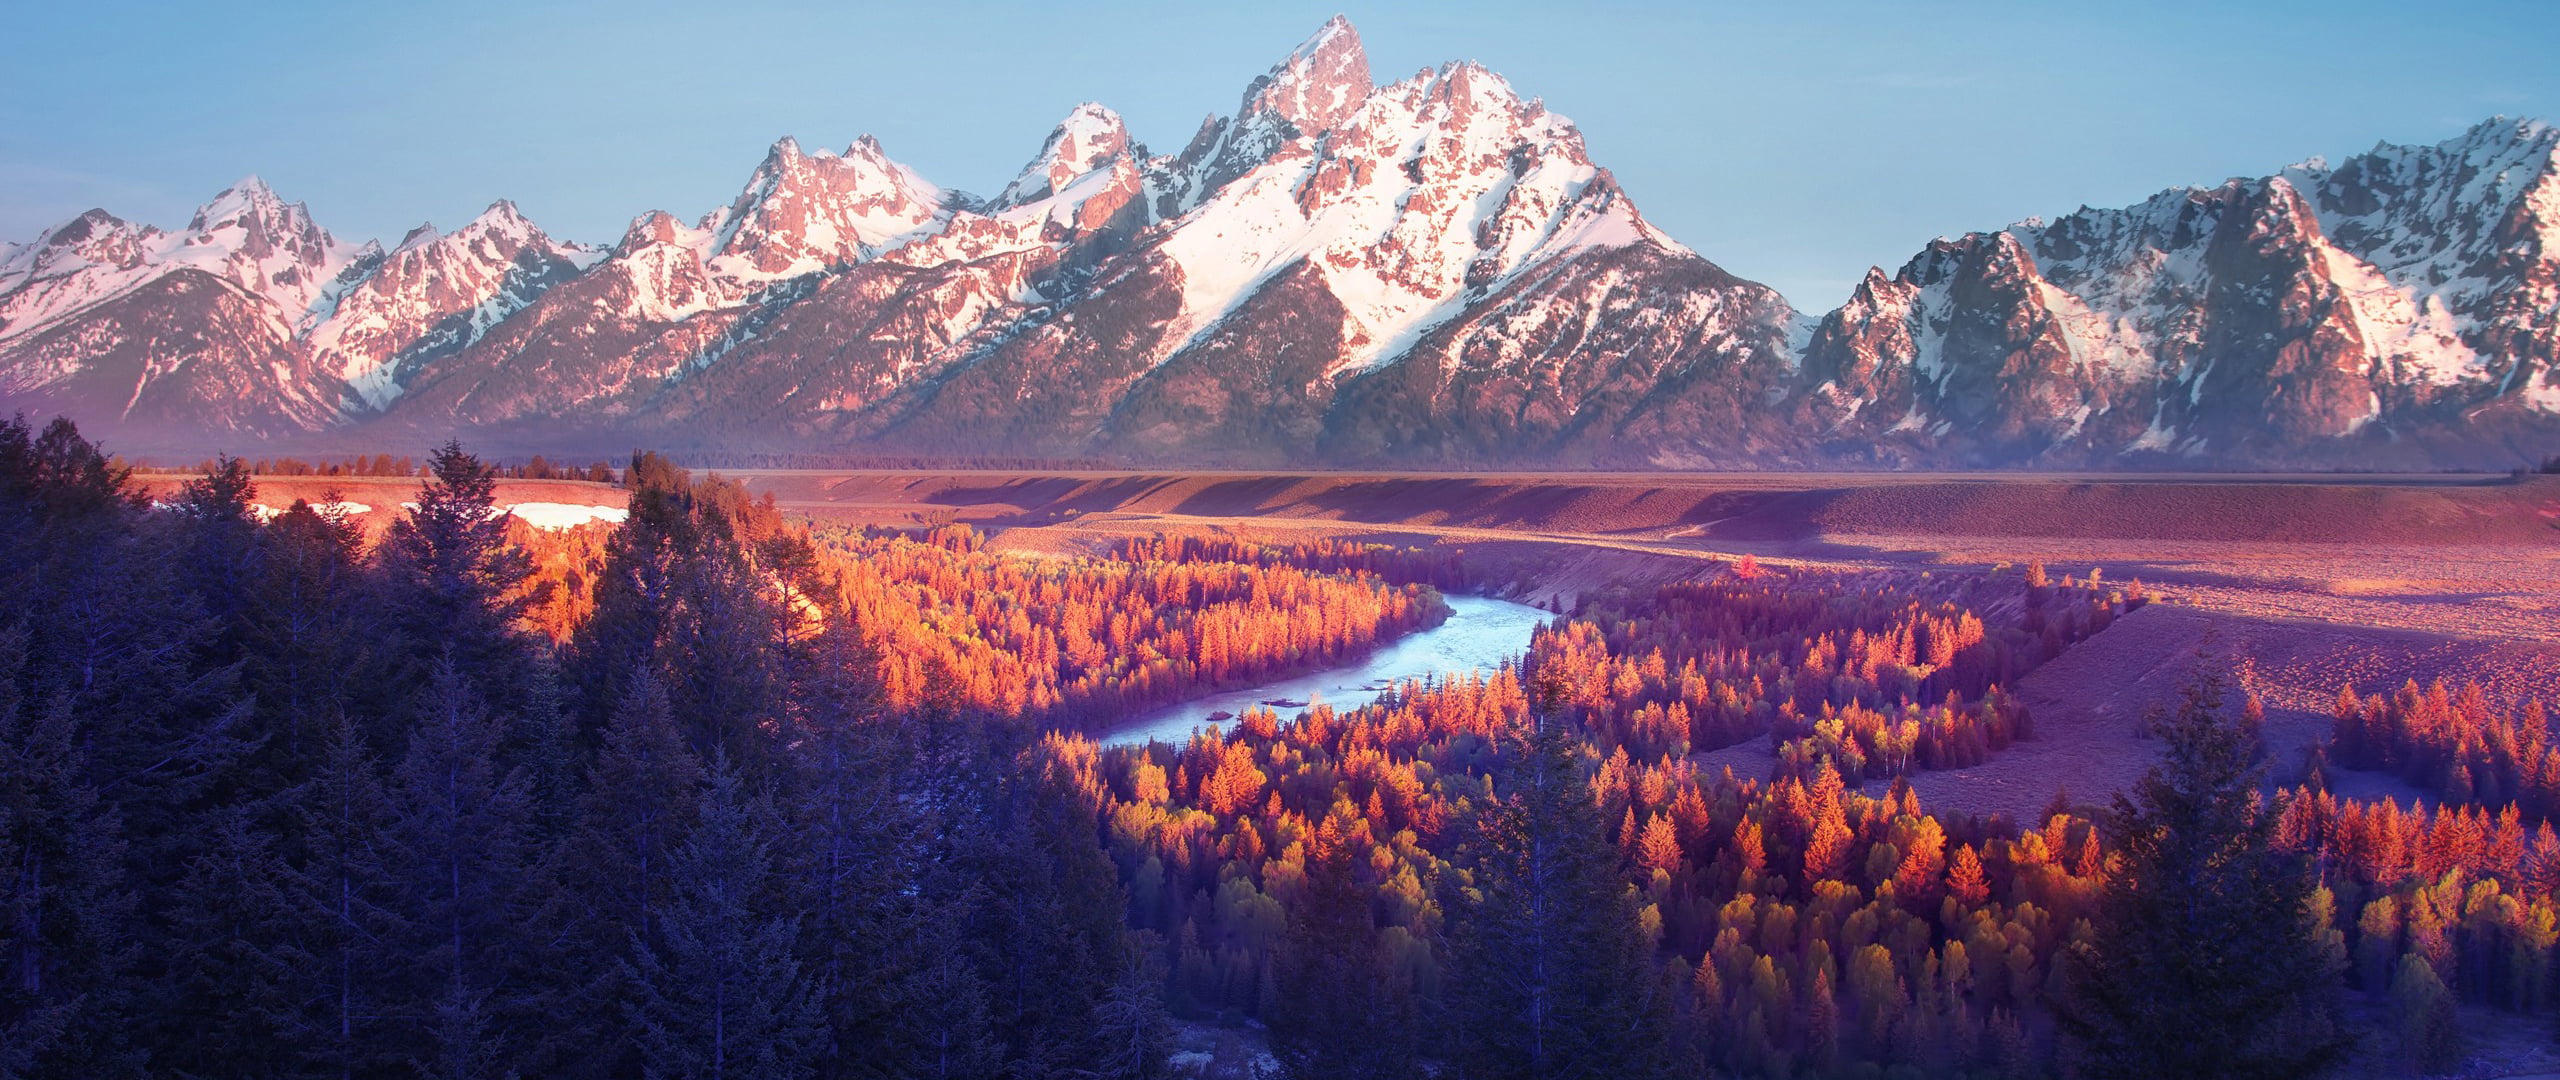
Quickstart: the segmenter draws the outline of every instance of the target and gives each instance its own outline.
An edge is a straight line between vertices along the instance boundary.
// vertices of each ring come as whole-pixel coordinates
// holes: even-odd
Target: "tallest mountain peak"
[[[1336,14],[1329,19],[1296,50],[1295,56],[1310,56],[1332,46],[1337,42],[1346,43],[1351,50],[1358,51],[1361,47],[1358,32],[1346,15]]]
[[[1360,37],[1346,16],[1336,15],[1248,89],[1242,108],[1242,116],[1269,115],[1289,121],[1301,134],[1313,134],[1332,128],[1352,115],[1375,88]]]

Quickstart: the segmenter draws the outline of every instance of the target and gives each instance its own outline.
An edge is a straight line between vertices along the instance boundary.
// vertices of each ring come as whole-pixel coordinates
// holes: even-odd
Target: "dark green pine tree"
[[[1470,848],[1474,886],[1460,897],[1454,927],[1454,1042],[1468,1078],[1625,1078],[1663,1075],[1667,1058],[1668,1003],[1655,1000],[1656,979],[1604,820],[1583,774],[1579,742],[1555,705],[1562,695],[1542,691],[1531,730],[1508,740],[1498,799],[1483,809]]]
[[[1104,1046],[1098,1014],[1121,979],[1130,954],[1123,918],[1127,905],[1114,868],[1099,843],[1098,806],[1089,794],[1014,761],[981,781],[986,816],[952,830],[950,871],[959,877],[940,886],[946,896],[967,897],[964,938],[976,949],[975,964],[990,986],[990,1018],[998,1037],[1009,1047],[1008,1073],[1027,1076],[1060,1076],[1094,1072],[1114,1048]],[[994,763],[1006,762],[1006,755],[985,753]]]
[[[859,942],[872,942],[890,928],[904,929],[913,935],[878,953],[879,964],[859,966],[863,978],[856,987],[830,986],[830,1015],[852,1020],[850,1031],[837,1033],[827,1063],[827,1075],[903,1080],[987,1080],[1004,1075],[1005,1049],[993,1030],[989,982],[972,964],[946,904],[900,910],[875,921]]]
[[[785,714],[790,678],[772,641],[781,616],[780,597],[765,572],[754,565],[735,533],[735,523],[715,505],[700,508],[694,549],[682,564],[676,581],[677,617],[671,621],[663,671],[680,720],[701,754],[724,750],[745,769],[762,774],[775,771],[775,743],[766,732]]]
[[[24,706],[25,753],[78,774],[46,797],[80,801],[78,831],[114,844],[83,841],[77,861],[87,864],[101,850],[122,855],[116,889],[138,898],[173,888],[190,857],[204,849],[206,798],[241,752],[246,704],[237,692],[236,665],[221,663],[211,649],[220,629],[181,580],[189,558],[184,536],[169,519],[147,514],[123,471],[65,421],[56,420],[38,436],[13,419],[0,424],[0,627],[11,630],[10,695]],[[81,1040],[120,1038],[137,1047],[158,1041],[149,1031],[170,1013],[163,962],[177,950],[156,902],[120,928],[99,959],[134,962],[120,982],[90,988],[81,1007],[94,1016]],[[66,900],[84,887],[40,851],[20,869],[24,891],[44,907]],[[47,842],[43,817],[66,812],[62,803],[21,805],[31,845]],[[72,985],[31,971],[32,984]],[[69,751],[43,749],[55,737],[72,741]]]
[[[610,925],[611,942],[618,950],[627,932],[652,933],[655,914],[668,902],[671,855],[691,829],[705,769],[678,733],[662,686],[646,676],[630,684],[630,695],[613,714],[578,804],[578,819],[566,858],[569,881],[584,899],[584,921]]]
[[[128,876],[137,887],[165,887],[195,851],[188,816],[243,750],[248,707],[238,691],[236,665],[222,662],[211,650],[222,629],[183,584],[188,556],[184,539],[145,513],[125,471],[58,419],[30,441],[23,423],[0,423],[0,626],[17,625],[27,632],[22,691],[30,707],[66,706],[86,734],[82,758],[93,786],[120,814],[127,842]]]
[[[186,567],[185,586],[198,597],[204,612],[222,628],[217,644],[223,661],[236,660],[245,650],[244,632],[250,624],[249,613],[256,604],[266,547],[255,512],[256,486],[245,462],[226,455],[219,457],[210,471],[181,485],[169,503],[173,518],[180,528],[179,548]]]
[[[764,731],[784,713],[788,674],[779,650],[773,648],[784,611],[772,576],[754,564],[748,544],[739,536],[743,492],[716,479],[700,482],[653,454],[640,454],[632,461],[628,518],[608,543],[605,566],[597,581],[597,611],[575,635],[571,676],[586,700],[601,709],[622,698],[626,681],[647,670],[664,684],[680,726],[700,755],[722,748],[748,773],[764,774],[773,749]]]
[[[420,721],[387,790],[391,821],[383,851],[404,933],[387,952],[403,970],[391,1009],[409,1023],[404,1052],[418,1071],[431,1076],[467,1075],[482,1061],[524,1062],[546,1019],[539,1012],[548,974],[554,972],[555,877],[533,832],[534,806],[527,778],[504,762],[499,752],[508,724],[485,711],[449,661],[432,669]]]
[[[583,1000],[611,1005],[580,1009],[560,1019],[564,1036],[584,1047],[571,1066],[578,1075],[627,1076],[638,1070],[638,1059],[621,1003],[633,1002],[636,989],[623,978],[632,935],[652,938],[672,896],[672,856],[691,830],[703,775],[701,764],[678,733],[661,685],[646,676],[628,684],[629,695],[609,720],[576,809],[576,821],[562,850],[562,877],[574,913],[568,924],[568,976],[583,989]]]
[[[1286,944],[1278,956],[1277,997],[1265,1007],[1274,1054],[1291,1080],[1381,1080],[1415,1075],[1414,1005],[1411,988],[1390,981],[1380,961],[1371,905],[1373,890],[1358,878],[1350,845],[1333,817],[1325,818],[1307,848],[1305,885],[1291,912]]]
[[[388,857],[393,812],[374,761],[355,723],[341,719],[329,727],[319,765],[290,808],[300,858],[287,885],[306,928],[295,978],[301,1018],[290,1024],[313,1075],[345,1078],[372,1074],[391,1062],[395,1050],[393,1006],[401,999],[402,959],[394,950],[414,938],[413,924],[404,917]]]
[[[579,820],[578,802],[585,790],[591,755],[583,739],[579,718],[564,699],[568,691],[556,654],[547,649],[535,649],[531,657],[531,677],[527,695],[514,703],[516,722],[509,732],[506,753],[521,766],[532,786],[537,834],[547,838],[563,838]]]
[[[278,1078],[320,1075],[306,1055],[314,1028],[305,1006],[325,975],[309,947],[327,936],[311,916],[318,913],[298,892],[296,875],[276,849],[272,831],[247,806],[212,811],[206,850],[192,858],[165,907],[174,954],[169,958],[162,1030],[155,1034],[154,1071],[176,1077],[256,1076]]]
[[[1161,952],[1150,944],[1133,943],[1131,960],[1094,1010],[1095,1036],[1102,1052],[1092,1073],[1108,1080],[1161,1080],[1172,1075],[1170,1060],[1175,1033],[1162,996],[1163,965],[1140,962]]]
[[[793,737],[786,807],[793,840],[780,860],[799,895],[811,973],[824,992],[823,1009],[830,1034],[827,1060],[851,1075],[904,1075],[906,1070],[965,1069],[984,1037],[984,995],[972,968],[946,955],[952,947],[942,896],[929,893],[920,879],[925,863],[935,857],[920,809],[970,797],[964,792],[944,793],[939,786],[969,771],[965,762],[943,777],[918,770],[909,737],[915,729],[879,707],[874,659],[856,627],[841,621],[823,633],[796,667],[789,722]],[[920,977],[954,998],[955,1009],[923,1030],[911,1023],[910,982]]]
[[[633,934],[626,977],[638,993],[629,1008],[644,1076],[669,1080],[781,1080],[814,1075],[813,1059],[823,1041],[817,1002],[794,954],[800,921],[786,910],[771,864],[771,807],[749,799],[735,770],[719,758],[696,807],[694,827],[670,863],[671,897],[652,934]]]
[[[400,681],[382,673],[390,658],[378,645],[387,607],[365,560],[363,528],[345,515],[297,501],[263,530],[266,552],[244,635],[243,687],[256,701],[258,716],[252,747],[232,781],[252,796],[281,791],[317,772],[343,718],[358,712],[389,713]]]
[[[387,577],[406,650],[417,670],[406,674],[404,685],[420,684],[433,657],[445,656],[493,701],[514,701],[527,693],[532,674],[527,661],[528,650],[516,623],[529,600],[521,586],[532,568],[525,554],[506,543],[507,518],[495,509],[496,469],[449,441],[431,457],[432,478],[419,490],[414,508],[386,531],[378,556]]]
[[[2306,859],[2276,848],[2277,810],[2262,801],[2253,738],[2223,715],[2224,686],[2208,673],[2189,685],[2175,714],[2155,719],[2164,755],[2129,794],[2118,794],[2104,824],[2115,851],[2095,938],[2067,955],[2077,992],[2062,1007],[2060,1021],[2076,1048],[2080,1075],[2095,1077],[2289,1078],[2315,1076],[2341,1058],[2348,1044],[2338,1025],[2339,972],[2313,934],[2310,903],[2315,883]]]
[[[18,688],[28,657],[24,632],[0,628],[0,867],[0,1005],[0,1078],[139,1076],[143,1057],[129,1039],[131,988],[126,982],[137,960],[135,899],[125,879],[119,817],[84,775],[84,734],[63,697],[47,708],[23,701]]]
[[[677,590],[682,564],[699,545],[689,476],[653,453],[635,454],[624,483],[631,492],[625,521],[606,542],[605,563],[596,583],[596,612],[576,629],[570,650],[572,679],[599,722],[604,711],[629,698],[629,682],[647,673],[656,678],[677,612]]]

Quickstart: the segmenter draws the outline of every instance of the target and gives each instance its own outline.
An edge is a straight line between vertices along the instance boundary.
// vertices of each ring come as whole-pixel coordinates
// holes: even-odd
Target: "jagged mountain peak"
[[[696,246],[706,230],[687,226],[665,210],[651,210],[635,217],[616,247],[616,255],[626,254],[651,246],[666,244]]]
[[[2537,145],[2546,150],[2560,149],[2560,129],[2549,122],[2538,118],[2499,114],[2485,119],[2469,128],[2460,136],[2448,142],[2477,143],[2499,141]],[[2378,144],[2378,148],[2387,148],[2389,144]]]
[[[1357,33],[1345,17],[1337,15],[1277,64],[1247,86],[1233,119],[1211,118],[1166,172],[1155,179],[1160,216],[1172,217],[1204,201],[1226,185],[1293,144],[1320,136],[1355,119],[1377,89]]]
[[[1299,134],[1314,135],[1335,127],[1355,113],[1375,87],[1361,38],[1346,16],[1337,14],[1297,47],[1291,54],[1248,87],[1238,113],[1240,123],[1259,117],[1271,117],[1287,122]]]
[[[1253,163],[1177,221],[1161,249],[1182,267],[1184,301],[1176,343],[1209,344],[1208,330],[1268,286],[1304,291],[1319,282],[1343,309],[1340,358],[1323,377],[1369,370],[1394,361],[1425,334],[1535,265],[1577,252],[1650,244],[1675,257],[1690,254],[1648,226],[1612,176],[1592,165],[1571,121],[1519,96],[1507,82],[1477,63],[1453,62],[1370,92],[1358,110],[1331,124],[1320,138],[1293,135],[1246,159]],[[1255,132],[1250,126],[1228,129],[1230,139]]]
[[[1117,112],[1096,103],[1079,103],[1054,129],[1022,171],[988,203],[991,209],[1011,207],[1045,198],[1064,188],[1070,181],[1110,165],[1115,160],[1138,152]]]
[[[217,220],[222,216],[239,212],[242,208],[260,205],[282,205],[282,201],[262,176],[254,173],[244,176],[221,190],[196,210],[193,227],[202,228],[205,220]]]
[[[1601,460],[1671,464],[2099,465],[2189,453],[2242,464],[2401,453],[2410,465],[2451,446],[2478,462],[2481,428],[2509,452],[2560,432],[2560,132],[2536,120],[2494,117],[2435,144],[2376,149],[1929,242],[1904,263],[1872,267],[1818,324],[1655,231],[1569,119],[1478,62],[1453,60],[1379,86],[1350,21],[1336,16],[1245,88],[1232,118],[1211,117],[1180,155],[1153,158],[1101,104],[1074,105],[1010,182],[984,203],[926,181],[867,134],[837,149],[777,138],[733,199],[697,218],[641,214],[609,253],[554,241],[503,199],[450,233],[423,224],[391,250],[342,246],[255,176],[230,186],[169,233],[92,211],[0,253],[0,395],[153,424],[198,408],[214,429],[269,432],[368,421],[555,426],[618,441],[657,433],[799,450],[925,449],[1339,462]]]
[[[512,202],[502,199],[494,202],[460,228],[449,234],[442,232],[431,222],[425,222],[411,229],[392,250],[394,254],[412,250],[448,239],[487,236],[499,236],[521,241],[546,240],[540,229],[524,216]]]
[[[519,207],[509,199],[499,198],[491,202],[474,220],[473,225],[496,228],[530,228],[533,224],[523,214]]]
[[[227,187],[195,211],[188,226],[191,232],[206,233],[234,225],[299,232],[313,229],[306,206],[299,202],[287,203],[260,177],[253,174]]]
[[[1927,245],[1888,285],[1871,273],[1814,336],[1804,367],[1884,409],[1844,402],[1840,423],[1924,443],[1945,438],[1991,459],[2114,460],[2125,454],[2215,455],[2247,460],[2346,460],[2323,455],[2432,452],[2413,446],[2488,414],[2547,424],[2560,409],[2560,387],[2548,377],[2560,347],[2560,242],[2560,189],[2547,125],[2496,118],[2432,146],[2388,145],[2335,162],[2317,157],[2268,175],[2165,190],[2130,207],[2092,208]]]
[[[706,216],[701,227],[711,235],[699,249],[716,262],[715,273],[739,285],[750,286],[818,273],[853,264],[943,228],[960,199],[888,156],[878,140],[865,133],[840,152],[806,151],[792,138],[779,139],[730,206]]]
[[[497,199],[454,234],[459,237],[494,239],[514,244],[556,247],[566,252],[584,250],[572,245],[557,244],[511,200]]]
[[[39,243],[43,245],[71,247],[86,243],[103,236],[132,231],[134,226],[102,208],[93,208],[82,213],[47,233]]]
[[[354,259],[306,335],[318,366],[346,385],[344,409],[361,414],[382,410],[402,392],[405,383],[425,362],[468,346],[494,325],[595,260],[597,252],[552,240],[511,202],[501,198],[452,233],[439,233],[431,223],[417,227],[392,251]]]

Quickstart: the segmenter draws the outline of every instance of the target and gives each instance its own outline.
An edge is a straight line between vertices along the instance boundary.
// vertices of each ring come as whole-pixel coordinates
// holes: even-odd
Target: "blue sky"
[[[2560,119],[2560,3],[2015,3],[1944,0],[1654,3],[1288,3],[721,3],[147,4],[94,0],[80,4],[11,3],[9,61],[0,64],[0,237],[21,240],[92,205],[167,227],[235,178],[255,171],[342,237],[394,240],[423,219],[451,228],[503,196],[558,236],[606,243],[638,212],[661,207],[688,218],[729,200],[776,136],[839,147],[865,131],[937,183],[986,193],[1010,178],[1060,116],[1084,99],[1107,103],[1158,153],[1179,149],[1207,113],[1232,111],[1243,86],[1339,9],[1355,20],[1381,82],[1451,59],[1478,59],[1582,126],[1591,150],[1660,227],[1735,273],[1774,284],[1805,309],[1834,307],[1869,264],[1897,266],[1930,237],[2139,198],[2165,187],[2268,172],[2309,155],[2345,156],[2380,141],[2439,141],[2494,113]]]

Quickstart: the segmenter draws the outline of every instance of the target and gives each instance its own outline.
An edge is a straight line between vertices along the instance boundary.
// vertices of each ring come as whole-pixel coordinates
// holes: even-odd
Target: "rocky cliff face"
[[[345,409],[358,414],[388,407],[423,364],[468,347],[500,323],[596,261],[597,252],[554,241],[503,200],[454,233],[442,235],[430,225],[420,226],[343,291],[306,337],[319,368],[346,382],[353,396]]]
[[[2507,438],[2550,426],[2560,385],[2551,381],[2560,180],[2554,157],[2560,138],[2545,124],[2496,120],[2434,147],[2382,147],[2334,166],[2312,161],[2267,177],[2166,192],[2129,209],[2091,210],[1933,244],[1890,278],[1876,271],[1816,329],[1803,360],[1811,413],[1839,435],[1881,440],[1891,454],[1999,463],[2511,464],[2532,450]]]
[[[296,344],[296,337],[381,256],[378,248],[342,245],[314,224],[302,204],[286,204],[254,176],[225,191],[196,211],[186,228],[176,233],[130,224],[95,209],[32,243],[0,251],[0,401],[38,411],[61,411],[108,432],[234,431],[257,436],[284,435],[334,423],[346,388]]]
[[[93,212],[0,255],[0,400],[69,414],[142,442],[191,445],[359,427],[382,439],[493,430],[583,451],[647,442],[683,449],[1108,456],[1182,463],[1547,464],[1689,467],[1896,464],[1993,466],[2510,465],[2560,441],[2560,136],[2540,123],[2494,120],[2435,147],[2398,147],[1931,243],[1896,272],[1872,271],[1842,306],[1815,320],[1660,234],[1564,119],[1478,64],[1451,63],[1378,85],[1355,29],[1337,17],[1277,64],[1176,154],[1154,155],[1103,105],[1075,106],[1012,179],[985,199],[931,184],[867,136],[836,152],[779,140],[729,203],[693,218],[644,213],[609,251],[554,241],[503,201],[450,235],[423,226],[391,250],[341,244],[253,180],[224,193],[173,234]]]

